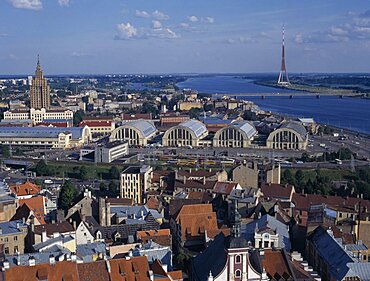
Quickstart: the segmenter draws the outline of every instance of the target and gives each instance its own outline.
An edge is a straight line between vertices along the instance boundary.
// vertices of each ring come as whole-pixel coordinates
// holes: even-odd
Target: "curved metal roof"
[[[198,137],[202,136],[207,130],[206,126],[201,122],[197,120],[189,120],[179,124],[178,126],[186,128],[194,132],[195,136]]]
[[[233,128],[238,129],[246,133],[247,137],[250,139],[257,134],[257,131],[253,124],[248,121],[234,121],[236,122],[232,122],[227,128]]]
[[[290,121],[282,124],[281,125],[279,128],[285,128],[293,130],[300,134],[303,137],[301,138],[306,138],[307,134],[307,132],[304,126],[301,124],[297,122]]]
[[[7,138],[5,137],[24,138],[57,138],[60,133],[72,133],[72,139],[78,139],[82,138],[85,127],[71,127],[67,128],[45,127],[0,127],[0,137]]]
[[[151,122],[141,119],[133,121],[131,121],[126,123],[122,125],[122,127],[129,126],[133,127],[138,130],[142,133],[144,137],[148,137],[150,136],[158,130],[156,128]]]

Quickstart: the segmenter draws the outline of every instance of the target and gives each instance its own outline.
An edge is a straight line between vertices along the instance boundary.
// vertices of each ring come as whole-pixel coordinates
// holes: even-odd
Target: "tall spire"
[[[285,28],[283,24],[282,35],[282,56],[281,67],[277,84],[285,86],[290,85],[290,84],[287,71],[286,69],[285,54]]]

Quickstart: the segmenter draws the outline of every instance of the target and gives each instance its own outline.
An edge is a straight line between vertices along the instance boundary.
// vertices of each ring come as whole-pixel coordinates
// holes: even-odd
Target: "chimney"
[[[28,265],[31,266],[35,266],[36,264],[35,258],[32,256],[30,256],[28,260]]]
[[[5,270],[10,268],[10,264],[8,260],[6,258],[3,263],[3,271],[5,271]]]
[[[41,239],[43,243],[44,242],[47,240],[47,234],[46,230],[43,230],[42,233],[41,237],[42,235]]]
[[[53,254],[52,253],[49,257],[49,263],[52,265],[54,265],[56,261],[55,262],[55,258]]]
[[[71,260],[72,262],[76,262],[77,258],[76,253],[71,253]]]
[[[106,260],[106,265],[108,273],[111,273],[111,268],[109,260]]]
[[[154,281],[154,274],[152,270],[149,270],[149,275],[150,281]]]

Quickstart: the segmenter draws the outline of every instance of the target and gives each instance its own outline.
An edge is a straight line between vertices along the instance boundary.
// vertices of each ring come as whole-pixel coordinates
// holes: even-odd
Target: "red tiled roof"
[[[36,225],[34,229],[34,233],[40,235],[42,234],[42,232],[46,231],[46,234],[49,236],[53,235],[55,233],[65,233],[72,232],[74,231],[74,227],[67,221],[63,221],[63,222],[51,224],[37,225],[39,226]]]
[[[159,205],[159,201],[155,198],[154,197],[150,197],[146,203],[146,206],[150,209],[158,209]]]
[[[261,190],[264,196],[264,198],[274,198],[285,199],[289,199],[293,191],[294,193],[294,188],[292,185],[270,184],[264,184],[261,186]]]
[[[229,195],[235,188],[236,190],[236,188],[238,184],[233,182],[216,182],[216,183],[213,189],[213,192],[221,194]]]
[[[320,205],[324,204],[335,207],[344,207],[353,208],[360,203],[362,207],[366,207],[370,210],[370,201],[358,198],[352,197],[329,196],[325,195],[311,194],[301,194],[295,193],[292,197],[292,201],[295,205],[297,210],[304,210],[308,211],[311,205]]]
[[[99,281],[110,280],[109,274],[107,266],[106,261],[95,261],[97,262],[85,263],[77,264],[77,268],[79,276],[79,280],[82,281]]]
[[[108,121],[104,120],[100,121],[92,121],[84,120],[79,123],[79,127],[85,127],[83,126],[94,127],[111,127],[112,125],[112,121]]]
[[[34,266],[15,266],[10,268],[5,271],[5,280],[21,280],[36,281],[40,280],[57,281],[65,280],[66,281],[79,281],[77,269],[77,265],[75,262],[65,261],[61,261],[53,265],[46,263],[42,264],[38,264]]]
[[[176,219],[176,223],[181,225],[182,239],[186,240],[189,235],[194,237],[205,234],[206,231],[212,235],[217,232],[218,233],[220,232],[218,228],[217,221],[216,213],[212,209],[212,204],[197,204],[195,205],[184,205],[181,209]]]
[[[10,187],[11,191],[18,196],[35,195],[39,193],[41,189],[40,187],[35,184],[32,183],[28,181],[23,184],[18,185],[14,185]]]
[[[23,204],[27,204],[28,208],[33,211],[34,214],[36,218],[40,223],[40,224],[44,224],[46,223],[44,218],[45,214],[45,197],[43,196],[38,196],[36,197],[32,197],[27,199],[23,199],[19,200],[19,205],[22,206]]]
[[[107,198],[106,201],[106,203],[110,203],[112,205],[126,205],[130,206],[133,205],[133,199],[127,198]]]
[[[151,113],[134,114],[125,114],[125,113],[121,115],[121,117],[123,121],[127,121],[142,119],[152,119],[152,117]]]
[[[149,266],[148,261],[146,256],[142,256],[138,257],[132,257],[128,260],[124,259],[113,259],[109,261],[111,270],[111,280],[134,281],[150,281],[149,272]]]

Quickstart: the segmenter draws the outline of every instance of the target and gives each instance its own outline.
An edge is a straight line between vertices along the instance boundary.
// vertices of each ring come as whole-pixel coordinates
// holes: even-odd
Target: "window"
[[[239,269],[235,271],[235,278],[240,278],[241,276],[241,272]]]
[[[8,237],[5,237],[4,240],[5,243],[9,242],[8,241]]]
[[[241,255],[236,255],[235,259],[237,264],[241,263]]]
[[[7,254],[9,254],[9,247],[5,247],[4,249],[4,253]]]
[[[14,253],[17,253],[18,251],[18,246],[15,246],[14,249]]]
[[[367,255],[363,255],[363,260],[366,261],[367,261]]]
[[[269,242],[268,241],[264,241],[264,248],[268,248],[269,246]]]
[[[271,248],[274,248],[274,242],[271,242]]]
[[[14,236],[14,241],[17,241],[18,239],[18,237],[16,236]]]
[[[339,217],[342,218],[342,213],[339,212]]]

